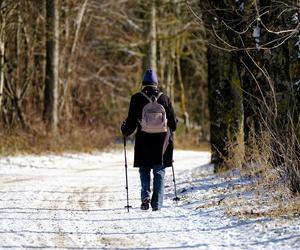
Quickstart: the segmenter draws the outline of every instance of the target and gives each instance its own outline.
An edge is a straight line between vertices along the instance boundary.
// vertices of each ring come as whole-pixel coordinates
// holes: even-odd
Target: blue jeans
[[[153,169],[153,192],[151,200],[151,207],[160,209],[161,208],[163,203],[164,189],[164,185],[165,167],[161,165],[155,165],[151,167],[153,168],[139,168],[140,177],[141,183],[141,198],[142,202],[145,198],[150,198],[151,192],[150,186],[151,176],[151,169]]]

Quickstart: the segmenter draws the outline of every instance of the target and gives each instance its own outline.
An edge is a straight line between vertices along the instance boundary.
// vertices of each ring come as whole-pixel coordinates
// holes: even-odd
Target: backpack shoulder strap
[[[164,92],[159,92],[158,96],[153,96],[155,95],[151,96],[151,98],[146,95],[145,93],[141,91],[140,93],[145,97],[146,97],[149,102],[157,102],[160,97],[163,93]],[[153,98],[155,99],[152,99]]]
[[[163,96],[163,92],[159,92],[158,96],[156,97],[157,101],[159,99],[162,94]]]
[[[151,98],[152,102],[157,102],[160,97],[163,93],[161,92],[159,92],[157,96],[153,95]]]
[[[151,98],[148,97],[145,93],[141,91],[140,93],[150,102],[152,102]]]

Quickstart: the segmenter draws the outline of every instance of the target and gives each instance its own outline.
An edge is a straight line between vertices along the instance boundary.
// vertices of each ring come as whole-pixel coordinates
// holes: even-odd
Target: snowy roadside
[[[235,187],[246,184],[248,180],[235,177],[218,177],[213,174],[212,166],[208,164],[210,155],[205,152],[175,151],[175,166],[179,196],[181,200],[177,205],[171,200],[174,196],[171,169],[167,171],[166,195],[164,207],[160,212],[144,211],[139,210],[139,182],[138,171],[132,168],[132,152],[129,152],[129,181],[130,203],[133,207],[128,214],[124,207],[126,200],[123,154],[119,151],[105,153],[7,157],[0,158],[0,249],[115,249],[300,249],[300,219],[276,218],[263,218],[243,219],[228,216],[223,204],[230,196],[238,200],[240,193]],[[248,193],[249,200],[254,199],[253,194]]]

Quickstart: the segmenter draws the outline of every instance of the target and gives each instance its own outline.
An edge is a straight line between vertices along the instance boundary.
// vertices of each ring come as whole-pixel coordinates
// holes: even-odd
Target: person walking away
[[[160,210],[163,204],[165,167],[172,167],[173,159],[173,133],[176,129],[176,117],[172,105],[168,96],[158,90],[158,82],[156,73],[153,70],[149,69],[145,71],[142,83],[142,90],[132,96],[129,107],[128,116],[121,126],[121,131],[124,137],[132,134],[136,131],[135,137],[134,156],[134,167],[139,168],[140,179],[141,183],[141,210],[149,210],[149,203],[154,211]],[[151,197],[151,170],[153,174],[153,191]]]

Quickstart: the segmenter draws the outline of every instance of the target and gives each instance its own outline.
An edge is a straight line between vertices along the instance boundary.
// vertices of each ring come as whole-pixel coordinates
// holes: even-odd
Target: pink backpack
[[[143,131],[149,133],[161,133],[166,132],[168,131],[167,122],[166,112],[164,107],[156,101],[160,98],[159,97],[164,93],[160,92],[157,97],[153,96],[150,99],[145,93],[141,92],[140,93],[150,102],[144,106],[142,113],[142,118],[140,122],[142,132]]]

